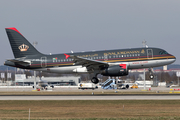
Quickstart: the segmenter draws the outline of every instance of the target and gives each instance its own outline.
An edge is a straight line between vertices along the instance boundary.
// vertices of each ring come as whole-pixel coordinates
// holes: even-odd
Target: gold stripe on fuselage
[[[114,60],[102,61],[103,62],[109,63],[112,62],[110,63],[117,62],[126,62],[135,61],[148,60],[154,60],[163,59],[176,58],[173,56],[166,56],[162,57],[158,57],[148,58],[143,58],[129,59],[125,59],[121,60],[123,59]],[[75,64],[73,63],[63,63],[65,64],[62,63],[58,64],[60,63],[56,64],[51,65],[53,64],[50,65],[47,65],[48,67],[53,66],[67,66]],[[33,67],[42,67],[39,65],[33,65],[35,66],[30,66]]]
[[[114,60],[102,61],[105,62],[112,62],[125,61],[129,62],[130,61],[134,61],[147,60],[154,60],[163,59],[176,58],[173,56],[166,56],[164,57],[159,57],[147,58],[143,58],[129,59],[118,60]]]

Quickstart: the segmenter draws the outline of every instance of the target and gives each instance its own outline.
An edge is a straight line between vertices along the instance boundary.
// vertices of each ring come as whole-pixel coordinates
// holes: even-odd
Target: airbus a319
[[[11,28],[6,28],[7,35],[15,58],[13,59],[9,59],[5,61],[4,65],[25,69],[28,69],[38,71],[43,71],[56,73],[69,74],[93,73],[94,75],[91,80],[95,84],[99,82],[97,75],[101,74],[105,76],[123,76],[128,75],[128,71],[132,69],[152,68],[167,65],[173,63],[177,59],[166,51],[160,48],[151,48],[153,47],[145,48],[120,49],[111,50],[93,51],[86,52],[70,53],[58,54],[48,55],[40,53],[18,30],[13,27]]]

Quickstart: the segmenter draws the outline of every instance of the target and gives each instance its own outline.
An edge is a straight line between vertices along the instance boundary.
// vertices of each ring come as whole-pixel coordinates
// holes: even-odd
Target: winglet
[[[66,58],[66,59],[70,57],[70,55],[68,55],[64,53],[64,54]]]
[[[119,64],[121,68],[126,69],[126,64]]]

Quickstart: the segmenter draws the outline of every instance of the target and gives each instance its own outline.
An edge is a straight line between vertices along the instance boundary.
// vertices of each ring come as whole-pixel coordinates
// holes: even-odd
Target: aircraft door
[[[47,65],[47,58],[45,57],[41,57],[41,67],[46,67]]]
[[[148,59],[152,59],[153,57],[153,50],[151,49],[147,49],[147,57]]]
[[[108,61],[108,55],[104,55],[104,61]]]

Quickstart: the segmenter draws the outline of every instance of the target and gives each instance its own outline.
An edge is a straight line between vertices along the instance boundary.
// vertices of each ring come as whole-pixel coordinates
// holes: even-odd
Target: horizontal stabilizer
[[[32,63],[29,61],[22,61],[15,59],[9,59],[6,61],[12,61],[10,62],[21,64],[26,65],[30,65]]]

